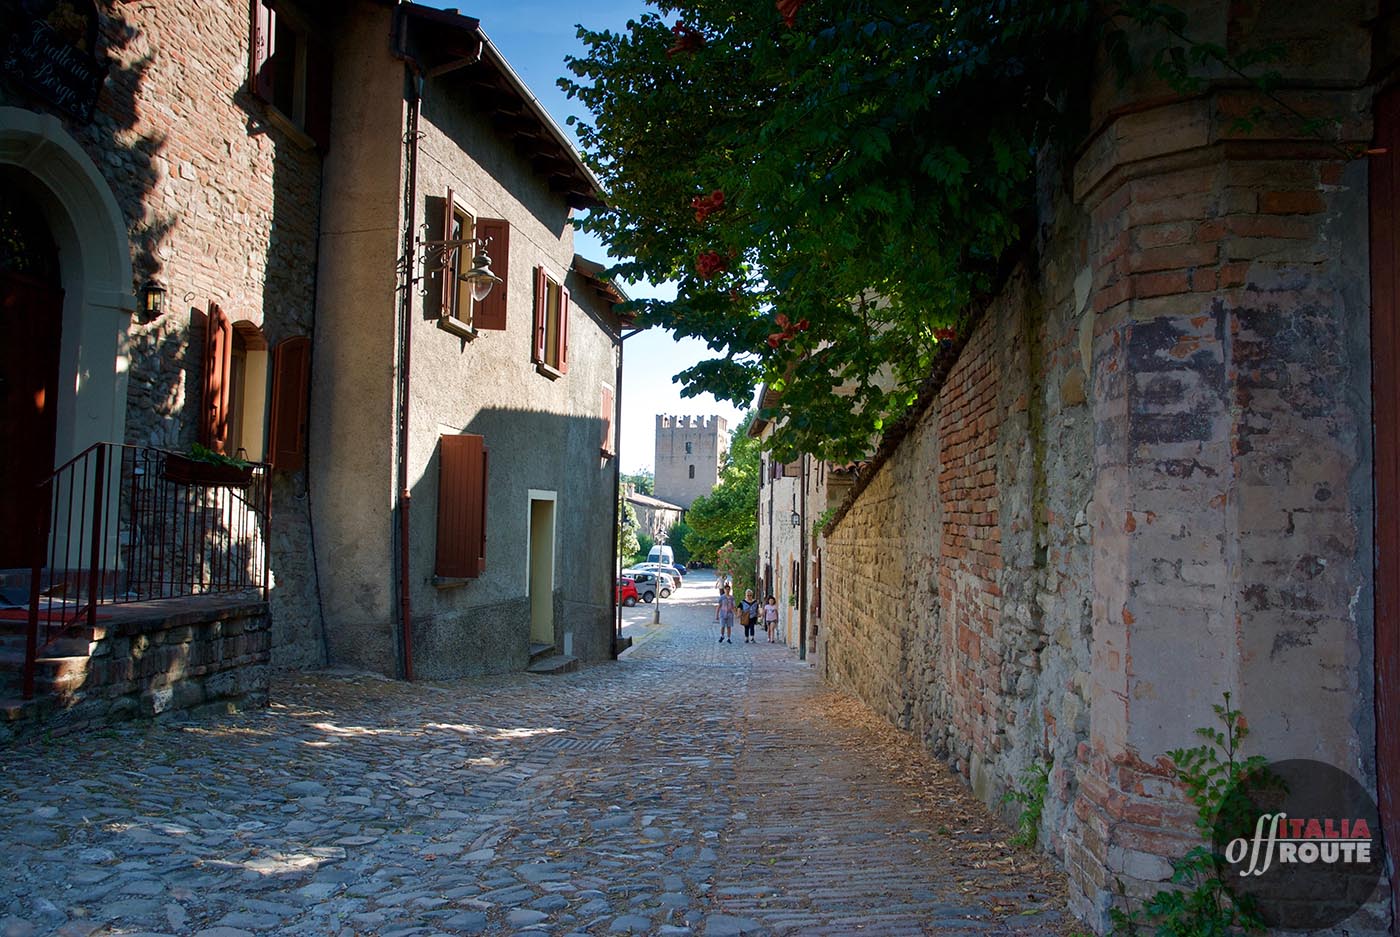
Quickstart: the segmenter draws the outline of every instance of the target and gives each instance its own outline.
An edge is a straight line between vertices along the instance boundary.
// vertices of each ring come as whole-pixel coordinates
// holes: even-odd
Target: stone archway
[[[124,217],[108,184],[94,164],[56,118],[15,107],[0,107],[0,164],[17,168],[27,182],[27,195],[39,205],[58,251],[63,304],[54,462],[59,465],[97,441],[121,442],[124,438],[127,391],[127,334],[135,304],[129,242]]]

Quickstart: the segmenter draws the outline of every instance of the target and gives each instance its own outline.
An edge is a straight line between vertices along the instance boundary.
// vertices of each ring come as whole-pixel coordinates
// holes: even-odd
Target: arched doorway
[[[0,568],[28,567],[42,542],[43,532],[35,521],[35,487],[52,471],[55,449],[63,301],[57,247],[38,204],[26,194],[20,170],[0,166],[0,332],[6,339],[0,343],[0,435],[11,455],[0,460],[0,531]]]

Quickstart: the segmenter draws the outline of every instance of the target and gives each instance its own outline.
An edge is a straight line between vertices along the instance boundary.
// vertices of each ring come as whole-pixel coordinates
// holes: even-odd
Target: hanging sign
[[[0,69],[40,100],[84,122],[90,121],[109,66],[97,58],[98,13],[91,0],[22,0],[6,19],[9,33],[0,62]]]

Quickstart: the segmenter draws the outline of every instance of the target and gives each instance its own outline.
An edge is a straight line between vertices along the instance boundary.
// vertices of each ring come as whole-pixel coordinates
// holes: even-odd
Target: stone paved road
[[[693,576],[653,631],[649,606],[626,611],[629,633],[650,635],[619,662],[556,677],[511,676],[437,685],[407,685],[356,674],[291,675],[276,684],[270,710],[213,720],[137,724],[0,751],[0,937],[40,934],[361,935],[511,934],[846,934],[1055,935],[1071,933],[1061,878],[1040,861],[1003,845],[1007,832],[915,745],[859,705],[823,688],[811,670],[778,645],[713,644],[712,585]]]

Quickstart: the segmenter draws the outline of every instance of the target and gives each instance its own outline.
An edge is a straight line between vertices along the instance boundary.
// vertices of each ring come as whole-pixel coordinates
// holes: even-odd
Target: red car
[[[639,595],[634,581],[624,577],[620,577],[616,580],[615,593],[615,603],[630,607],[636,605],[639,599]]]

